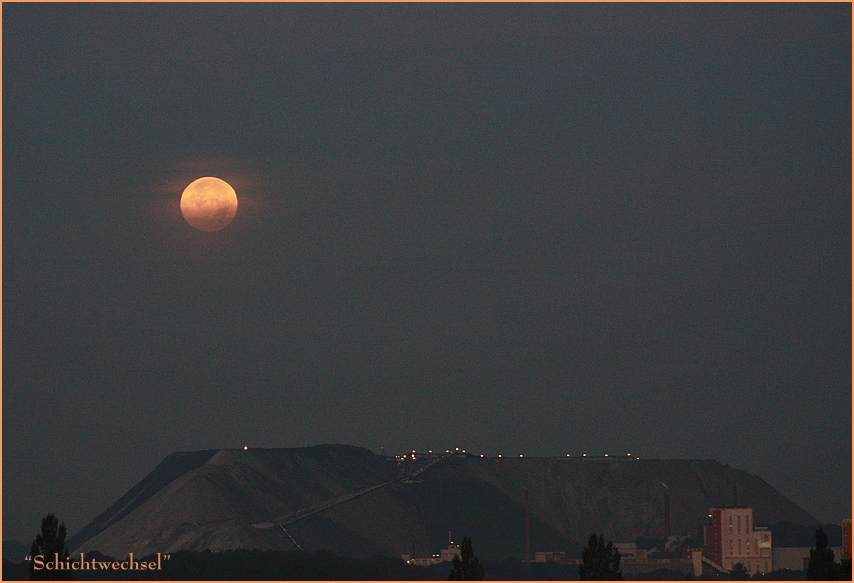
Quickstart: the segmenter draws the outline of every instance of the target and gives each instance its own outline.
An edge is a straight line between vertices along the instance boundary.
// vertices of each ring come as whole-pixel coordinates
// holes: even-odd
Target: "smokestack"
[[[664,498],[664,538],[667,539],[670,537],[670,497],[670,492],[666,490]]]
[[[733,485],[733,506],[738,506],[738,496],[737,485]]]
[[[530,564],[530,528],[529,505],[529,495],[528,490],[524,490],[525,508],[525,562]]]

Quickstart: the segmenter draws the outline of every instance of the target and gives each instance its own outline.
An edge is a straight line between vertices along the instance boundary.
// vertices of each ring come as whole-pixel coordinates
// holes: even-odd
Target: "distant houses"
[[[448,547],[429,557],[412,557],[409,555],[401,555],[401,558],[408,564],[420,566],[428,566],[444,562],[452,562],[455,556],[460,555],[460,545],[453,542],[454,541],[449,541],[449,545]]]

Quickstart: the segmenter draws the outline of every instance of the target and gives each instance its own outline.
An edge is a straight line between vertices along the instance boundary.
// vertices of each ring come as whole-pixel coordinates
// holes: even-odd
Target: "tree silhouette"
[[[448,580],[484,580],[484,569],[478,558],[474,556],[472,541],[470,537],[465,537],[461,543],[460,548],[460,554],[454,557],[453,562],[453,569],[449,572]]]
[[[53,513],[42,518],[41,532],[37,535],[31,546],[31,555],[29,565],[30,576],[31,580],[71,580],[72,571],[63,569],[52,569],[42,568],[36,571],[34,563],[36,555],[42,555],[45,566],[50,561],[55,561],[57,555],[61,561],[68,559],[69,554],[65,545],[66,529],[64,523],[60,523]]]
[[[603,535],[591,534],[586,547],[582,552],[582,562],[579,568],[580,580],[622,580],[622,574],[620,568],[620,554],[610,541],[605,544]]]
[[[842,576],[842,567],[834,562],[834,553],[828,546],[828,538],[822,527],[818,527],[815,534],[816,544],[815,548],[811,549],[807,572],[807,576],[808,580],[841,580]]]
[[[740,562],[734,564],[730,572],[730,578],[733,580],[749,580],[750,576],[748,571],[744,564]]]

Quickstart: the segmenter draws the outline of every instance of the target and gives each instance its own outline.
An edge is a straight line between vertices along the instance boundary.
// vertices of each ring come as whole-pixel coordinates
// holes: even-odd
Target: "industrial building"
[[[742,563],[750,574],[767,573],[773,571],[772,540],[771,531],[766,527],[755,527],[753,519],[753,509],[748,507],[731,506],[710,509],[711,524],[705,526],[705,545],[702,550],[703,558],[712,566],[720,570],[729,571],[738,563]]]
[[[581,560],[568,558],[564,551],[537,551],[535,554],[535,558],[534,562],[541,563],[575,564],[579,564]]]
[[[412,557],[409,555],[401,555],[401,558],[408,564],[423,566],[427,566],[437,564],[444,562],[452,562],[454,558],[460,554],[460,545],[450,541],[448,547],[429,557]]]

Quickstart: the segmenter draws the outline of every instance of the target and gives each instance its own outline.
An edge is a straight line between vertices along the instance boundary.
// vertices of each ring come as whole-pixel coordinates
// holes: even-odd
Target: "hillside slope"
[[[740,504],[753,506],[758,526],[786,520],[796,524],[817,524],[816,520],[759,478],[713,461],[532,458],[451,458],[424,472],[413,483],[396,482],[287,526],[287,534],[279,528],[259,530],[251,525],[377,484],[391,481],[401,474],[397,463],[361,448],[342,445],[326,445],[307,448],[232,450],[171,454],[152,473],[68,541],[75,553],[96,550],[114,556],[185,550],[221,550],[241,548],[292,550],[295,542],[305,550],[328,549],[347,556],[367,557],[377,554],[425,556],[447,545],[449,530],[454,537],[473,536],[481,558],[522,557],[524,550],[525,490],[529,498],[532,550],[566,550],[576,554],[592,531],[600,532],[613,541],[631,541],[640,536],[659,537],[663,534],[665,490],[671,493],[671,533],[698,536],[711,506],[731,504],[735,485]]]

